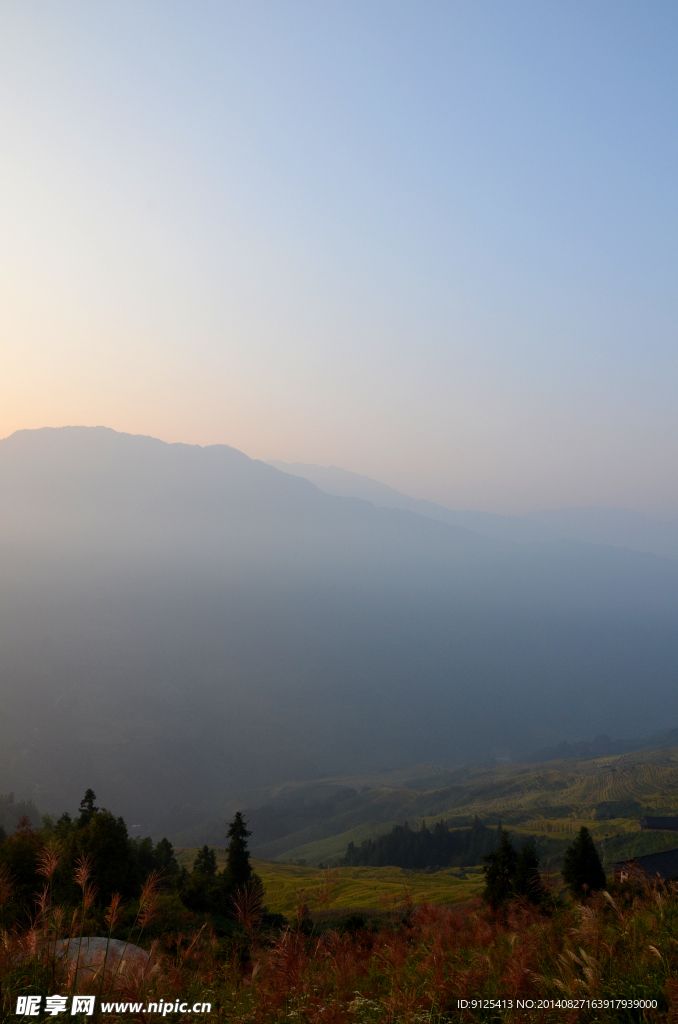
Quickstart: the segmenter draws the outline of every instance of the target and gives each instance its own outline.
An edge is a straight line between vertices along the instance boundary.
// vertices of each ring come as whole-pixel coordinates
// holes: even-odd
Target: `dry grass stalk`
[[[38,866],[37,870],[40,875],[47,879],[48,884],[50,884],[59,862],[58,846],[51,841],[47,846],[40,850],[38,854]]]
[[[237,891],[235,896],[230,899],[236,914],[236,920],[251,937],[262,916],[262,894],[260,886],[252,885],[247,885]]]
[[[161,872],[154,870],[148,877],[143,885],[140,897],[138,920],[142,930],[153,920],[157,912],[157,902],[160,891],[162,876]]]
[[[116,892],[112,894],[111,900],[109,906],[106,911],[104,917],[109,933],[113,932],[119,922],[122,912],[123,907],[121,894]]]
[[[328,1021],[338,1024],[416,1024],[457,1020],[456,999],[482,996],[592,998],[630,990],[667,1001],[651,1019],[678,1022],[677,954],[678,944],[678,894],[669,887],[649,886],[646,891],[591,895],[582,906],[567,900],[544,913],[524,900],[516,900],[498,917],[476,900],[455,908],[422,904],[381,924],[380,930],[322,931],[290,927],[277,936],[254,931],[259,907],[245,892],[233,905],[245,933],[218,941],[206,926],[189,938],[168,939],[155,961],[155,948],[151,947],[151,960],[124,974],[106,968],[95,977],[97,986],[130,1001],[147,1000],[152,992],[175,998],[219,1000],[223,1022],[311,1024]],[[40,915],[49,917],[49,929],[62,927],[64,911],[45,902],[32,928],[5,935],[0,947],[0,974],[9,975],[20,956],[24,975],[45,979],[46,953]],[[157,902],[158,878],[143,889],[139,915],[152,911]],[[105,917],[111,928],[120,917],[120,896],[112,899]],[[71,964],[71,983],[92,987],[91,973],[77,977]]]
[[[84,892],[92,872],[92,855],[88,853],[80,856],[76,862],[76,869],[74,875],[74,880]]]

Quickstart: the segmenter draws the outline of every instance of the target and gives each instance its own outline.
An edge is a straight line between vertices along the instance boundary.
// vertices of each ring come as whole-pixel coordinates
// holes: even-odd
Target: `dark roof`
[[[640,821],[641,828],[649,829],[668,830],[678,830],[678,817],[643,817]]]
[[[650,878],[654,878],[658,875],[664,881],[678,876],[678,848],[668,851],[636,857],[616,864],[614,868],[623,868],[640,870]]]

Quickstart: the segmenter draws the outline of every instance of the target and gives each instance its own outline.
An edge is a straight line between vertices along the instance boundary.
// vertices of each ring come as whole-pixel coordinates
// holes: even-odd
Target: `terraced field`
[[[678,747],[584,760],[553,761],[538,765],[513,764],[469,766],[423,779],[410,778],[393,787],[384,779],[373,789],[357,791],[364,779],[323,779],[325,785],[353,787],[354,796],[339,803],[335,812],[304,828],[294,828],[272,841],[257,841],[256,829],[251,840],[254,852],[263,859],[283,862],[303,859],[312,864],[338,862],[350,841],[358,845],[408,819],[411,826],[443,820],[453,827],[470,826],[475,815],[488,825],[504,824],[512,830],[541,837],[554,855],[584,823],[598,839],[637,832],[640,814],[678,814]],[[631,804],[630,809],[604,813],[601,804]],[[426,788],[443,781],[441,788]]]
[[[455,869],[432,872],[406,872],[398,868],[341,868],[324,871],[292,865],[281,865],[255,861],[255,869],[264,882],[269,910],[289,916],[294,916],[301,897],[306,900],[311,910],[376,910],[380,911],[404,908],[410,903],[450,904],[465,901],[478,894],[483,884],[482,872],[478,869],[465,872]]]
[[[481,868],[444,870],[433,872],[412,872],[390,867],[378,868],[338,868],[326,870],[311,867],[262,861],[252,857],[252,866],[264,883],[266,905],[269,910],[292,918],[303,900],[312,912],[353,909],[383,912],[403,908],[409,903],[453,904],[467,900],[478,894],[484,882]],[[193,849],[178,851],[177,858],[179,863],[190,868],[197,852]],[[225,848],[216,848],[217,866],[221,870],[227,861]]]
[[[453,805],[449,809],[453,816],[464,814],[503,815],[508,820],[517,816],[524,822],[532,806],[547,810],[551,807],[569,805],[570,813],[579,812],[578,817],[590,820],[594,816],[597,804],[607,801],[635,800],[644,806],[669,813],[678,811],[678,748],[658,751],[639,751],[632,754],[581,761],[550,762],[548,766],[506,765],[467,770],[465,778],[461,777]],[[542,814],[534,817],[558,817],[562,816]]]
[[[258,842],[255,823],[251,844],[271,909],[290,915],[304,889],[311,906],[325,883],[317,864],[338,865],[349,842],[361,843],[407,820],[412,828],[442,820],[454,828],[470,827],[476,815],[488,826],[496,827],[500,822],[517,835],[534,836],[542,864],[557,872],[565,849],[583,824],[591,830],[609,871],[616,860],[678,847],[678,833],[641,832],[638,821],[641,814],[678,815],[678,747],[582,760],[552,761],[540,765],[510,764],[470,766],[417,778],[411,774],[389,786],[387,776],[371,789],[366,778],[321,780],[324,787],[343,786],[345,795],[336,804],[336,813],[320,814],[308,827],[292,829],[272,841]],[[465,874],[457,869],[427,873],[406,873],[397,868],[333,868],[328,909],[382,908],[404,897],[405,885],[415,902],[453,903],[476,894],[483,882],[479,866]],[[183,850],[178,859],[190,866],[196,850]],[[225,849],[216,847],[220,867],[225,861]]]

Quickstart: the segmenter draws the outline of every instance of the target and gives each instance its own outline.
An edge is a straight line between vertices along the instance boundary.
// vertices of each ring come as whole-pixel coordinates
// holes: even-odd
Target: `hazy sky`
[[[454,507],[512,511],[576,504],[623,504],[664,516],[678,516],[677,68],[678,8],[674,2],[386,0],[191,2],[4,0],[0,11],[0,437],[20,428],[85,423],[196,443],[228,442],[255,457],[337,464]]]

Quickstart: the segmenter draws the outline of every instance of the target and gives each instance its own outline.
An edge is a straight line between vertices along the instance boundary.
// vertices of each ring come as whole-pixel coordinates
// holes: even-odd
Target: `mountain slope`
[[[503,515],[473,511],[456,511],[426,500],[415,499],[375,480],[334,466],[324,467],[313,464],[291,463],[270,460],[269,464],[284,472],[310,481],[327,493],[339,496],[361,498],[381,507],[400,508],[449,525],[466,528],[486,537],[517,543],[539,543],[569,540],[584,543],[612,545],[678,559],[678,523],[655,520],[631,509],[592,507],[545,510],[525,515]]]
[[[470,765],[418,779],[413,776],[400,786],[394,776],[369,789],[360,785],[364,778],[347,777],[324,780],[275,792],[265,805],[244,811],[252,831],[251,845],[256,855],[269,860],[307,859],[310,864],[343,857],[348,843],[374,838],[407,821],[412,829],[444,819],[451,828],[470,828],[476,817],[494,829],[500,822],[511,830],[537,837],[543,854],[559,856],[584,822],[599,840],[612,836],[609,849],[628,849],[630,853],[645,853],[678,847],[677,833],[639,832],[639,819],[644,815],[677,815],[678,748],[674,747],[644,748],[622,756],[572,758],[555,762]],[[205,842],[222,846],[227,822],[217,819],[205,827],[176,836],[179,843],[194,847]]]
[[[46,810],[74,810],[86,787],[92,785],[101,801],[148,831],[181,831],[240,806],[254,806],[259,792],[285,780],[402,768],[426,760],[451,765],[474,759],[516,755],[524,750],[605,731],[623,737],[678,723],[678,566],[672,561],[613,548],[565,543],[519,546],[399,510],[332,495],[225,446],[174,445],[99,428],[22,431],[0,443],[0,790],[33,797]]]

